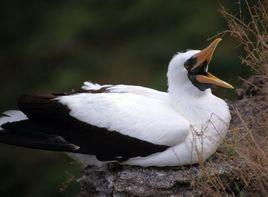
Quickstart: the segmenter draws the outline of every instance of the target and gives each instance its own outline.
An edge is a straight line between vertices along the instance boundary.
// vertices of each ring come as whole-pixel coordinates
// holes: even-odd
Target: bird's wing
[[[70,109],[70,115],[75,118],[85,123],[109,130],[109,131],[113,131],[149,142],[156,144],[171,146],[181,143],[189,133],[189,122],[173,109],[171,108],[169,104],[158,100],[130,93],[102,93],[94,94],[83,93],[58,97],[57,101],[66,106]]]
[[[126,93],[112,93],[104,88],[100,89],[67,93],[68,94],[26,95],[20,98],[19,103],[19,109],[26,115],[28,119],[14,122],[5,120],[1,128],[7,132],[0,132],[0,142],[5,143],[34,148],[63,151],[95,155],[99,160],[104,161],[113,160],[124,161],[130,158],[139,156],[144,157],[155,153],[164,151],[171,146],[181,143],[189,133],[189,123],[169,106],[161,101],[136,94]]]

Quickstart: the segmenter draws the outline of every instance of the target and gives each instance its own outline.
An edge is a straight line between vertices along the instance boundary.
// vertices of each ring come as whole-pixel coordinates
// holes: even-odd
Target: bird
[[[65,152],[71,157],[86,165],[102,166],[114,162],[124,165],[132,165],[145,167],[154,166],[158,167],[191,165],[206,161],[217,149],[223,141],[228,131],[231,117],[228,105],[224,100],[214,95],[211,89],[218,87],[233,89],[232,85],[216,77],[208,71],[215,50],[222,39],[217,37],[204,50],[190,50],[176,53],[169,62],[167,74],[168,84],[168,90],[164,92],[145,87],[132,85],[102,85],[88,81],[84,82],[80,89],[59,93],[41,93],[25,94],[18,99],[18,109],[4,112],[0,118],[0,143],[13,145],[36,149]]]

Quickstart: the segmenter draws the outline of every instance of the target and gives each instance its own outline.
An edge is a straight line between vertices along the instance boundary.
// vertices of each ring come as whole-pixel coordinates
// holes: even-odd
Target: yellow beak
[[[207,76],[203,75],[198,75],[196,76],[196,80],[201,83],[213,84],[214,85],[225,88],[234,89],[234,87],[230,84],[216,77],[210,73],[208,71]]]
[[[209,64],[211,60],[215,50],[217,46],[222,39],[221,38],[217,38],[206,48],[197,54],[195,56],[197,60],[196,64],[195,64],[191,70],[193,70],[201,66]],[[206,75],[196,75],[196,80],[200,83],[212,84],[220,87],[233,89],[234,87],[230,84],[218,78],[210,73],[207,72]]]

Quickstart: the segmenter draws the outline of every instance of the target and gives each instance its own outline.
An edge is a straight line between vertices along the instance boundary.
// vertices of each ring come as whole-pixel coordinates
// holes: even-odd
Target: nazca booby
[[[66,152],[72,157],[85,164],[94,165],[101,165],[105,163],[117,161],[122,164],[145,166],[172,166],[194,164],[205,160],[214,153],[223,140],[227,132],[231,116],[226,102],[212,94],[211,88],[216,87],[233,88],[231,85],[219,79],[208,72],[208,67],[215,49],[221,39],[217,38],[206,48],[202,50],[189,50],[183,53],[176,54],[169,63],[167,76],[168,80],[168,92],[163,92],[144,87],[125,85],[102,85],[86,82],[80,90],[66,93],[35,94],[22,96],[18,102],[18,110],[5,111],[0,119],[0,142],[31,148]]]

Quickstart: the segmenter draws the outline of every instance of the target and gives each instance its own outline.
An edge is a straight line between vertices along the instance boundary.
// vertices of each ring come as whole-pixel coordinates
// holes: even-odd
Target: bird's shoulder
[[[151,99],[154,99],[166,101],[167,99],[167,92],[159,91],[151,88],[133,85],[121,85],[123,84],[115,85],[102,85],[95,83],[91,83],[93,82],[86,81],[82,87],[81,86],[82,90],[98,93],[126,93],[138,95],[147,97]]]

